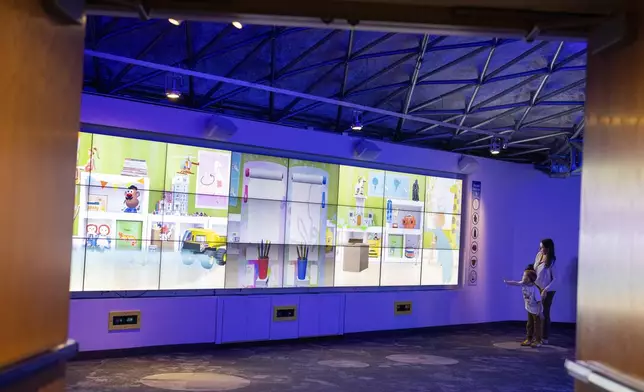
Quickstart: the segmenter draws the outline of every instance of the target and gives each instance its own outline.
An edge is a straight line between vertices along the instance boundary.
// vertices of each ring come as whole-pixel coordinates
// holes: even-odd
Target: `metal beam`
[[[152,18],[164,18],[173,17],[185,20],[200,20],[221,21],[242,20],[248,24],[255,24],[291,26],[302,26],[321,28],[357,29],[371,31],[394,31],[421,34],[490,36],[524,38],[537,26],[541,29],[539,38],[558,37],[584,38],[588,36],[591,28],[618,11],[619,2],[590,2],[586,0],[527,0],[520,3],[506,0],[488,0],[483,7],[479,1],[471,0],[437,1],[419,1],[403,0],[388,2],[380,0],[364,0],[359,2],[348,0],[334,1],[332,7],[326,2],[303,2],[299,0],[284,0],[276,2],[265,2],[253,0],[187,2],[183,1],[146,0]],[[125,2],[116,2],[109,0],[87,0],[88,13],[136,17],[136,10]]]
[[[417,131],[416,132],[417,135],[420,134],[430,131],[439,127],[439,125],[431,125],[423,128]],[[462,115],[463,114],[457,114],[457,115],[450,117],[443,121],[445,122],[450,122],[459,119]],[[411,138],[407,140],[413,140],[415,139]],[[422,139],[417,139],[420,140]]]
[[[471,43],[466,46],[460,46],[457,44],[453,45],[437,46],[433,48],[430,48],[426,51],[434,51],[447,46],[453,49],[455,48],[476,47],[478,48],[452,61],[430,71],[418,77],[416,85],[421,85],[432,76],[436,74],[452,67],[470,58],[475,56],[494,44],[494,40],[489,40],[481,42]],[[406,91],[407,87],[406,84],[391,93],[386,97],[375,105],[376,107],[380,107],[398,95]],[[425,107],[421,105],[429,105],[425,102],[414,108],[410,109],[409,112],[413,112],[416,109]],[[444,96],[459,92],[463,88],[459,88],[443,95]],[[463,86],[464,88],[468,88],[476,82],[472,81],[471,85]],[[435,98],[434,98],[427,102],[434,102]],[[360,90],[356,90],[357,94]]]
[[[410,79],[410,82],[405,100],[402,109],[402,113],[407,114],[409,110],[409,108],[416,85],[425,54],[429,43],[429,35],[427,34],[422,37],[414,70]],[[396,135],[402,130],[404,123],[404,119],[399,119],[396,130]],[[445,37],[439,37],[431,43],[435,44],[445,39]]]
[[[515,140],[508,143],[508,146],[514,146],[520,144],[541,140],[562,136],[568,136],[570,132],[558,132],[545,135],[518,140]],[[488,146],[482,145],[469,145],[463,147],[457,148],[452,150],[453,152],[466,151],[474,149],[484,148]],[[503,132],[498,133],[503,135]]]
[[[458,58],[436,68],[419,77],[419,81],[421,82],[438,73],[444,71],[457,65],[477,55],[485,50],[488,46],[484,47],[480,47]],[[434,99],[430,99],[430,100],[417,105],[409,110],[411,114],[432,104],[428,102],[434,102]],[[495,41],[491,41],[491,46]],[[474,86],[471,85],[467,87]]]
[[[543,152],[548,151],[551,149],[548,147],[540,147],[542,148],[537,148],[518,152],[509,154],[504,154],[504,158],[521,156],[538,152]]]
[[[551,92],[542,96],[537,100],[537,104],[541,102],[545,102],[547,100],[551,98],[559,95],[572,89],[580,86],[585,85],[585,78],[580,80],[579,80],[554,91]]]
[[[90,44],[90,48],[95,50],[98,49],[99,35],[100,25],[98,19],[91,19],[86,28],[89,35]],[[103,84],[103,80],[101,76],[101,70],[100,59],[96,58],[92,58],[92,63],[94,74],[95,80],[94,80],[96,91],[103,92],[104,88]]]
[[[568,110],[534,120],[524,124],[522,128],[526,128],[532,125],[544,122],[570,114],[578,112],[583,111],[584,107],[580,106]],[[489,135],[466,143],[466,145],[473,145],[489,139],[495,136]],[[517,128],[515,128],[505,131],[500,132],[496,135],[505,135],[509,133],[514,133]]]
[[[186,58],[191,59],[188,62],[188,66],[191,70],[194,68],[194,49],[192,35],[192,22],[186,21],[185,24],[185,32],[186,54]],[[188,85],[190,105],[193,107],[196,101],[194,81],[194,77],[190,76],[188,79]]]
[[[535,141],[543,140],[555,137],[564,136],[568,136],[570,132],[556,132],[558,133],[553,133],[545,135],[528,138],[519,140],[512,141],[508,143],[508,146],[511,146],[524,143]]]
[[[571,144],[570,141],[577,138],[583,130],[585,126],[585,119],[582,115],[580,122],[573,126],[573,132],[568,139],[566,143],[557,149],[553,154],[555,155],[559,155],[571,148]],[[544,164],[551,160],[548,158],[540,164]]]
[[[290,96],[301,99],[305,99],[333,105],[341,105],[345,107],[366,112],[371,112],[380,114],[428,124],[436,124],[451,128],[456,128],[456,125],[435,120],[381,109],[338,100],[269,86],[259,84],[205,73],[141,60],[90,50],[85,50],[85,55],[92,57],[98,57],[107,60],[125,63],[147,68],[156,69],[162,72],[167,72],[209,80],[247,87]],[[495,133],[486,130],[471,128],[462,128],[472,132],[487,135],[494,135]]]
[[[501,41],[497,40],[495,44],[491,47],[483,67],[481,71],[476,85],[465,108],[465,112],[463,117],[459,121],[459,127],[463,126],[465,121],[472,110],[473,104],[479,92],[481,87],[484,82],[488,68],[496,49]],[[460,129],[456,129],[453,135],[458,136],[460,133]]]
[[[472,110],[474,112],[480,111],[486,107],[489,104],[497,100],[498,100],[512,92],[532,82],[540,77],[538,74],[533,76],[529,77],[522,81],[505,89],[498,93],[482,101],[473,107]]]
[[[362,48],[354,53],[354,58],[369,50],[378,44],[383,42],[393,36],[393,34],[386,34],[386,35],[377,39],[366,45]],[[337,69],[342,63],[336,63],[332,68],[328,70],[322,75],[304,91],[309,94],[317,85],[323,81]],[[296,71],[286,72],[289,70],[286,70],[277,77],[280,79],[288,76],[292,76],[292,73]],[[323,42],[322,41],[318,42],[321,43],[328,42],[332,35],[328,34],[328,39]],[[285,108],[284,111],[291,110],[292,106],[289,105],[289,107]],[[336,29],[333,33],[333,35],[341,31]],[[294,102],[296,103],[300,100],[294,100],[291,104]],[[300,112],[294,114],[298,114],[302,112]]]
[[[477,129],[495,121],[499,119],[510,115],[520,110],[520,107],[516,107],[510,109],[491,117],[484,120],[468,128],[471,129]],[[419,141],[436,138],[435,135],[430,135],[423,137],[413,137],[407,140],[417,140]],[[497,135],[509,131],[503,131],[499,132],[498,129],[485,137],[493,137]],[[453,133],[446,133],[445,135],[449,136],[453,136]],[[461,115],[457,115],[460,117]]]
[[[367,84],[379,78],[408,61],[412,58],[416,56],[416,54],[408,54],[381,70],[363,80],[346,91],[347,95]],[[297,98],[287,105],[283,111],[284,114],[278,119],[278,122],[303,112],[313,109],[322,105],[322,102],[317,102],[306,106],[294,111],[290,111],[300,102],[301,98]],[[337,68],[335,67],[323,75],[305,89],[306,93],[310,93],[334,71]],[[334,94],[332,98],[338,98],[340,93]]]
[[[354,39],[355,30],[350,30],[349,35],[347,48],[346,55],[346,59],[344,65],[344,71],[343,78],[341,83],[340,92],[340,99],[344,100],[346,92],[346,87],[348,76],[349,68],[349,64],[351,57]],[[336,118],[336,125],[335,127],[338,132],[340,129],[340,125],[342,114],[343,106],[338,106]]]
[[[560,112],[544,117],[533,120],[525,123],[525,127],[528,127],[532,125],[549,121],[566,115],[575,113],[584,110],[584,106],[579,106]]]
[[[195,65],[200,62],[215,56],[225,55],[227,53],[240,48],[244,46],[265,38],[271,32],[260,34],[240,42],[228,46],[219,50],[207,53],[201,53],[200,49],[199,55],[195,55]],[[157,70],[134,80],[117,87],[113,92],[114,93],[151,79],[164,73],[164,71]],[[206,46],[210,46],[222,39],[229,30],[225,28],[217,34]],[[169,66],[174,67],[185,65],[189,59],[185,58],[175,62]],[[283,32],[282,34],[290,34],[305,30],[303,29],[291,29]]]
[[[520,129],[528,115],[535,105],[542,91],[553,72],[555,72],[556,68],[557,60],[562,50],[564,45],[562,40],[558,45],[556,50],[547,68],[547,73],[543,77],[537,89],[534,93],[531,98],[530,103],[526,108],[521,116],[520,120],[516,124],[514,130],[510,132],[508,132],[510,136],[516,131]],[[480,138],[476,142],[487,140],[485,138]]]
[[[326,35],[283,67],[279,70],[277,72],[275,76],[275,81],[281,80],[289,70],[298,64],[305,58],[331,39],[335,35],[341,32],[340,30],[333,30]],[[248,87],[241,87],[215,98],[203,105],[203,108],[216,104],[221,101],[231,98],[233,96],[248,90]],[[270,80],[271,76],[270,74],[260,79],[255,80],[254,83],[264,83]]]
[[[280,29],[276,32],[272,29],[270,34],[268,35],[254,47],[238,62],[227,72],[226,77],[231,77],[237,73],[239,69],[249,62],[261,49],[269,43],[275,40],[285,29]],[[219,82],[214,86],[207,91],[203,98],[207,102],[212,96],[215,93],[222,87],[223,83]]]
[[[276,76],[275,62],[276,58],[276,52],[277,38],[278,36],[276,27],[273,27],[273,33],[271,41],[270,62],[270,86],[273,87],[275,86]],[[272,120],[274,112],[275,104],[275,95],[272,91],[269,95],[269,120]]]
[[[167,34],[176,29],[176,27],[169,24],[164,27],[160,33],[159,33],[137,54],[135,58],[140,59],[144,58]],[[110,84],[111,84],[110,93],[112,93],[114,89],[131,70],[135,66],[131,64],[126,64],[123,68],[113,79]]]
[[[430,106],[441,101],[446,98],[450,96],[474,87],[474,84],[468,84],[449,91],[445,93],[425,101],[410,109],[410,113],[415,113],[428,106]]]
[[[153,26],[158,25],[165,22],[157,20],[151,20],[145,21],[135,20],[132,24],[118,30],[110,31],[110,25],[106,26],[107,33],[101,35],[98,39],[98,45],[107,40],[115,37],[121,35],[127,34],[144,28]],[[115,18],[112,22],[116,23],[120,20],[124,20],[119,18]]]
[[[492,78],[513,66],[534,53],[549,45],[549,42],[543,41],[533,46],[529,49],[514,58],[506,63],[500,66],[496,69],[488,73],[488,75],[482,80],[487,83]]]

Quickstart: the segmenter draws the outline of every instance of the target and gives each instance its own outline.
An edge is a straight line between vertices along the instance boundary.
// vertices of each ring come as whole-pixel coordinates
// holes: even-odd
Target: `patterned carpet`
[[[401,332],[371,337],[346,336],[342,338],[237,346],[222,346],[196,351],[152,354],[119,358],[80,360],[72,362],[68,367],[67,391],[118,391],[157,392],[162,390],[269,392],[300,391],[315,392],[339,391],[364,392],[460,392],[573,391],[573,381],[566,373],[563,366],[564,359],[574,357],[574,330],[569,327],[555,327],[550,343],[560,348],[522,349],[510,349],[502,347],[517,347],[524,330],[520,325],[509,323],[444,329],[419,332]]]

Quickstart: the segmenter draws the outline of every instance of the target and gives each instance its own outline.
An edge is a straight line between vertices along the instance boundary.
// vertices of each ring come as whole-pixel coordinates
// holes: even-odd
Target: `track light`
[[[180,88],[182,86],[183,80],[180,75],[173,74],[166,77],[166,86],[165,90],[167,98],[171,100],[176,100],[180,98],[182,94]]]
[[[176,99],[180,98],[181,94],[179,91],[169,91],[165,93],[167,97],[168,98],[172,100],[176,100]]]
[[[355,110],[353,112],[353,119],[352,123],[351,128],[354,131],[359,131],[363,129],[362,118],[362,112]]]
[[[181,25],[182,21],[182,20],[171,18],[169,18],[168,21],[172,24],[176,26],[177,26]]]
[[[244,28],[243,27],[242,23],[238,21],[233,21],[232,24],[235,28],[240,29]]]
[[[494,137],[491,141],[490,146],[490,153],[493,155],[498,155],[503,147],[503,141],[502,139],[498,137]]]

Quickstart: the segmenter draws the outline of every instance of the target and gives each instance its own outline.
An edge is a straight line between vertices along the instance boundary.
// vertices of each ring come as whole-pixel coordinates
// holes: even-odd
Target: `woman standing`
[[[544,344],[548,344],[551,320],[550,313],[553,300],[555,293],[555,284],[557,280],[557,273],[554,266],[556,260],[554,240],[548,238],[541,241],[539,251],[536,256],[534,267],[537,274],[536,284],[541,291],[541,295],[543,299],[543,321],[542,340]]]

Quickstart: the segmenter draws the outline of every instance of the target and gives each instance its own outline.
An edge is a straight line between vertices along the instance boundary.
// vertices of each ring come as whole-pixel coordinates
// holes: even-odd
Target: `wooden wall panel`
[[[67,338],[71,242],[74,192],[74,172],[81,94],[84,26],[57,26],[45,15],[39,0],[1,0],[0,6],[0,167],[2,188],[0,201],[0,368],[65,342]]]
[[[577,358],[583,360],[596,360],[629,374],[644,378],[644,285],[642,281],[644,274],[644,31],[641,31],[636,42],[628,46],[589,57],[586,112],[587,122],[584,138],[584,162],[582,184],[581,229],[579,260],[577,336]],[[644,6],[640,0],[635,0],[630,15],[637,16],[638,26],[644,26]],[[578,386],[578,390],[591,390],[586,387]]]

